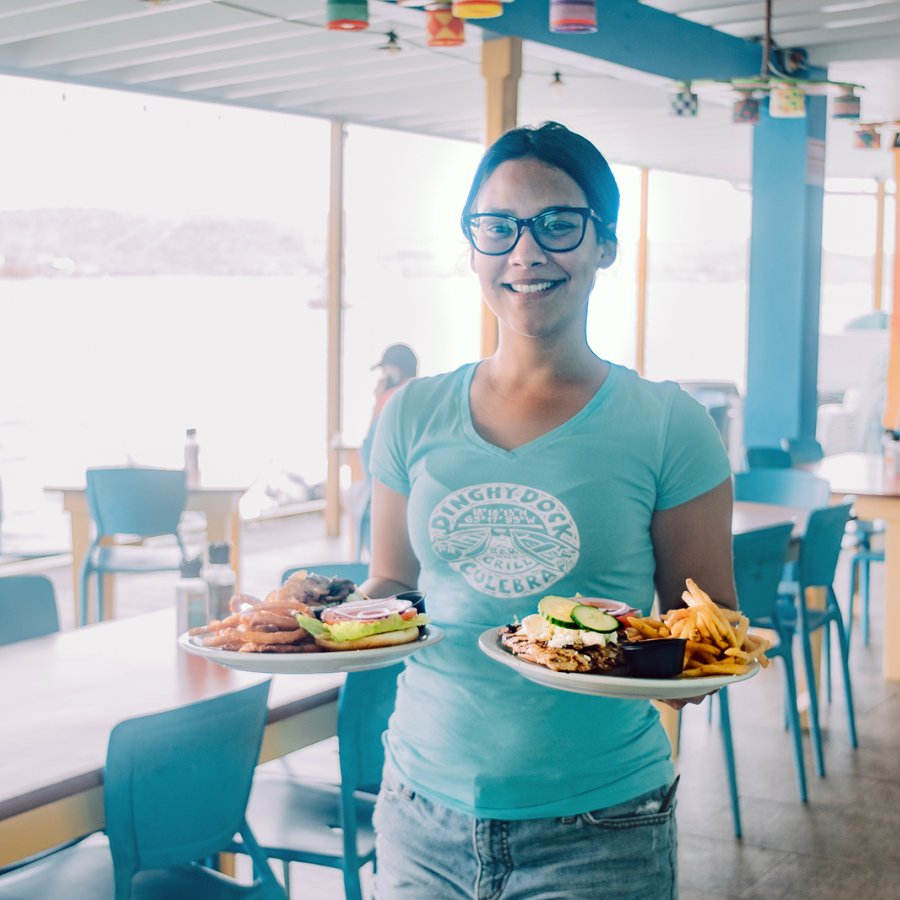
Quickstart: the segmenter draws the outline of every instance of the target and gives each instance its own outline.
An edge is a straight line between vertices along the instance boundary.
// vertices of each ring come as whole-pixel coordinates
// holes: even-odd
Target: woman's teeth
[[[547,282],[524,284],[510,284],[509,287],[513,292],[520,293],[534,293],[547,290],[554,286],[554,282],[548,281]]]

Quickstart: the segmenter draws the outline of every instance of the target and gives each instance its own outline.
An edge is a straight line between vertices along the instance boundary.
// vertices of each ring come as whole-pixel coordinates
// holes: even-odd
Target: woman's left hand
[[[690,704],[697,705],[703,702],[705,698],[713,695],[718,692],[717,690],[711,692],[693,697],[680,699],[668,700],[662,700],[656,701],[665,704],[676,710],[680,710],[686,705]]]

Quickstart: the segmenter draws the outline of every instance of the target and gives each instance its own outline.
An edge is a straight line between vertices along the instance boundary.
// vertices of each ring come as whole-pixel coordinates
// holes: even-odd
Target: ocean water
[[[312,486],[325,478],[326,424],[326,315],[321,294],[321,279],[256,277],[0,279],[0,465],[5,533],[41,531],[39,519],[58,514],[58,502],[43,491],[46,485],[81,484],[88,466],[131,464],[182,466],[185,429],[198,429],[203,475],[208,482],[262,486],[295,474]],[[360,441],[369,422],[377,373],[370,370],[386,344],[403,339],[415,345],[423,361],[423,373],[441,371],[477,354],[479,303],[460,278],[399,278],[387,301],[383,290],[361,292],[355,303],[349,290],[345,317],[344,436],[348,444]],[[265,500],[259,491],[247,501],[247,514],[254,514]]]

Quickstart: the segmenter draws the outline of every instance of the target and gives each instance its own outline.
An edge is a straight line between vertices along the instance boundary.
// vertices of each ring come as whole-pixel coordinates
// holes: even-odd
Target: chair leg
[[[742,838],[742,829],[740,811],[740,804],[737,783],[736,770],[731,728],[727,688],[723,687],[718,693],[720,710],[720,721],[728,780],[735,838]]]
[[[854,610],[856,595],[860,587],[859,582],[860,560],[859,556],[854,556],[851,560],[850,583],[846,629],[848,638],[852,633],[854,618]]]
[[[89,587],[91,570],[87,556],[82,567],[80,589],[79,614],[79,620],[78,625],[86,625],[88,621],[88,609]]]
[[[862,622],[863,640],[864,646],[868,647],[870,639],[869,618],[870,582],[870,570],[871,560],[867,558],[864,560],[859,561],[860,569],[860,592],[862,611]],[[849,643],[849,631],[847,637]]]
[[[104,593],[103,589],[104,583],[104,576],[102,570],[96,570],[96,582],[97,586],[96,591],[97,603],[96,601],[97,615],[97,621],[99,622],[103,621],[105,609],[104,604]]]
[[[824,757],[822,743],[822,737],[820,727],[818,701],[818,687],[815,677],[815,669],[809,632],[805,629],[805,623],[801,617],[799,633],[802,647],[807,684],[807,692],[809,699],[809,711],[810,732],[814,753],[814,759],[817,774],[821,777],[825,777]]]
[[[830,705],[832,701],[831,678],[831,643],[830,622],[826,621],[822,627],[823,632],[822,637],[822,647],[824,679],[825,683],[827,703]]]
[[[790,724],[792,743],[799,794],[802,802],[808,802],[808,794],[802,743],[802,732],[797,704],[797,690],[793,656],[789,642],[783,644],[785,648],[783,659],[785,674],[785,683],[787,698],[786,707]]]
[[[346,900],[362,900],[362,895],[360,883],[359,870],[356,859],[348,859],[345,857],[343,863],[343,879],[345,896]]]
[[[841,620],[836,598],[833,591],[829,590],[830,598],[834,612],[841,655],[842,671],[848,719],[848,725],[851,747],[858,748],[858,741],[855,723],[855,716],[849,667],[849,642]]]
[[[286,859],[282,861],[283,873],[283,880],[286,897],[290,898],[291,893],[290,882],[290,860]]]

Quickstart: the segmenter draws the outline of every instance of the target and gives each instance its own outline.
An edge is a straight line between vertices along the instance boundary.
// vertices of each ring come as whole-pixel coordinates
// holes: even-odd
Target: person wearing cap
[[[369,536],[369,511],[371,499],[371,483],[370,460],[378,421],[385,406],[392,395],[407,382],[418,375],[418,357],[411,347],[404,343],[396,343],[388,346],[377,363],[372,366],[372,370],[381,369],[381,375],[375,387],[375,401],[371,420],[366,434],[360,447],[360,457],[364,478],[364,486],[360,493],[351,503],[356,530],[356,553],[360,559],[364,551],[368,552]]]

